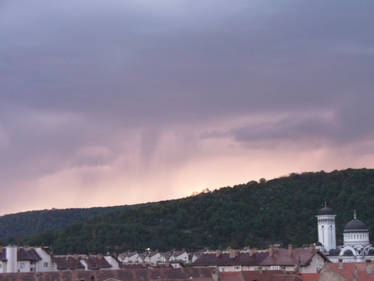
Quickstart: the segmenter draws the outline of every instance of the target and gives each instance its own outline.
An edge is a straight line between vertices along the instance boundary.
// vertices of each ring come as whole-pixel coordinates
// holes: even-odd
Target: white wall
[[[11,273],[17,272],[17,246],[10,245],[6,247],[5,246],[6,260],[7,258],[6,268],[6,272]]]
[[[304,266],[300,268],[300,272],[303,274],[304,273],[317,273],[321,271],[325,263],[325,261],[319,254],[315,254],[312,259],[312,260],[308,266]]]
[[[36,247],[35,250],[40,257],[41,259],[40,261],[36,263],[36,271],[39,272],[45,272],[54,271],[58,268],[52,263],[52,258],[45,250],[40,247]]]
[[[104,258],[111,266],[111,268],[109,269],[115,270],[119,269],[119,264],[118,262],[114,257],[110,256],[104,256]]]

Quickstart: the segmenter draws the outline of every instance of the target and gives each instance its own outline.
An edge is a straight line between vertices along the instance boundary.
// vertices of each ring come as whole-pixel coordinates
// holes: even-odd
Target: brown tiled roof
[[[318,281],[320,274],[321,273],[304,273],[306,274],[301,274],[301,277],[303,281]]]
[[[217,256],[216,253],[205,253],[200,256],[193,264],[195,266],[229,266],[242,265],[253,266],[258,265],[268,256],[268,252],[257,252],[252,255],[246,252],[244,253],[238,253],[236,257],[230,258],[230,253],[223,253]]]
[[[139,264],[120,264],[120,267],[123,269],[131,270],[138,269],[145,269],[146,267],[145,265]]]
[[[0,248],[0,260],[2,261],[6,261],[7,259],[6,260],[5,248]]]
[[[54,256],[53,258],[53,262],[56,263],[58,271],[59,270],[75,270],[84,269],[84,267],[81,263],[80,261],[81,257],[77,256]]]
[[[262,281],[302,281],[302,280],[298,275],[292,274],[284,273],[281,271],[244,271],[240,272],[224,272],[220,273],[220,280],[223,281],[251,281],[255,280]]]
[[[213,281],[211,275],[212,270],[205,268],[174,269],[163,269],[133,270],[102,270],[80,271],[71,271],[27,273],[0,274],[0,281],[72,281],[76,280],[93,281],[91,280],[99,281],[103,281],[111,278],[122,281],[159,281],[166,280],[171,281],[175,280],[180,281],[186,280],[193,281]]]
[[[89,270],[97,270],[101,269],[110,268],[112,267],[106,260],[103,256],[95,255],[96,256],[90,255],[89,257],[85,258],[84,259],[84,260],[87,264]]]
[[[300,276],[293,274],[286,274],[282,273],[284,274],[274,274],[269,281],[303,281]]]
[[[24,248],[18,248],[17,253],[17,260],[20,261],[27,261],[36,262],[41,260],[41,259],[37,253],[33,248],[28,249]]]
[[[267,256],[263,261],[261,261],[260,265],[265,266],[277,265],[280,266],[292,266],[298,264],[301,266],[304,266],[309,265],[310,261],[311,263],[312,257],[318,252],[302,248],[297,248],[293,250],[291,255],[289,254],[288,249],[273,249],[273,254],[272,256],[268,255]]]

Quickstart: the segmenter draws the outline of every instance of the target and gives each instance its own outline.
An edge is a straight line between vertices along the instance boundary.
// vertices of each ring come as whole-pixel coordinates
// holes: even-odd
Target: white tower
[[[17,246],[13,245],[9,245],[5,248],[6,254],[7,263],[6,266],[6,272],[9,273],[13,273],[17,272]]]
[[[318,240],[323,246],[326,252],[328,252],[332,249],[336,249],[336,237],[335,218],[336,216],[331,208],[328,208],[326,203],[325,201],[325,206],[319,211],[317,217],[316,215],[318,222]]]

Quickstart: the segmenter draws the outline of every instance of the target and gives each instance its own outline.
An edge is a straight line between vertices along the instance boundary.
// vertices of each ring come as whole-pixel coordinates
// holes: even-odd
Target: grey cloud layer
[[[372,138],[372,105],[374,101],[374,37],[372,32],[374,3],[370,1],[301,1],[297,0],[277,1],[234,1],[140,0],[134,1],[100,0],[52,1],[47,0],[23,1],[0,0],[0,150],[2,157],[0,164],[0,181],[6,189],[11,184],[15,193],[20,191],[18,181],[30,180],[70,167],[86,165],[109,165],[128,152],[125,144],[131,139],[140,150],[137,155],[144,168],[156,153],[158,143],[164,132],[196,123],[200,125],[216,120],[227,120],[239,115],[266,114],[270,116],[284,112],[333,112],[335,119],[294,116],[279,123],[264,123],[260,129],[241,124],[223,130],[240,143],[273,139],[308,139],[311,135],[329,143],[342,144]],[[188,138],[189,130],[176,136],[180,151],[188,150],[183,140]],[[171,160],[167,156],[165,161],[182,161],[187,156],[182,153]]]

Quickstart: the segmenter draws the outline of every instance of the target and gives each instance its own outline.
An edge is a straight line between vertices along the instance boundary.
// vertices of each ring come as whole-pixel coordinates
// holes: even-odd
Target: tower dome
[[[332,209],[326,206],[326,203],[325,206],[319,210],[318,215],[334,215],[334,213]]]
[[[368,232],[368,228],[366,224],[357,218],[356,211],[354,213],[354,218],[345,225],[344,230],[345,233],[352,232]]]
[[[357,247],[362,248],[370,244],[369,235],[369,231],[367,225],[363,222],[357,218],[356,210],[355,209],[353,219],[346,224],[344,228],[344,246],[352,246],[358,249]]]

